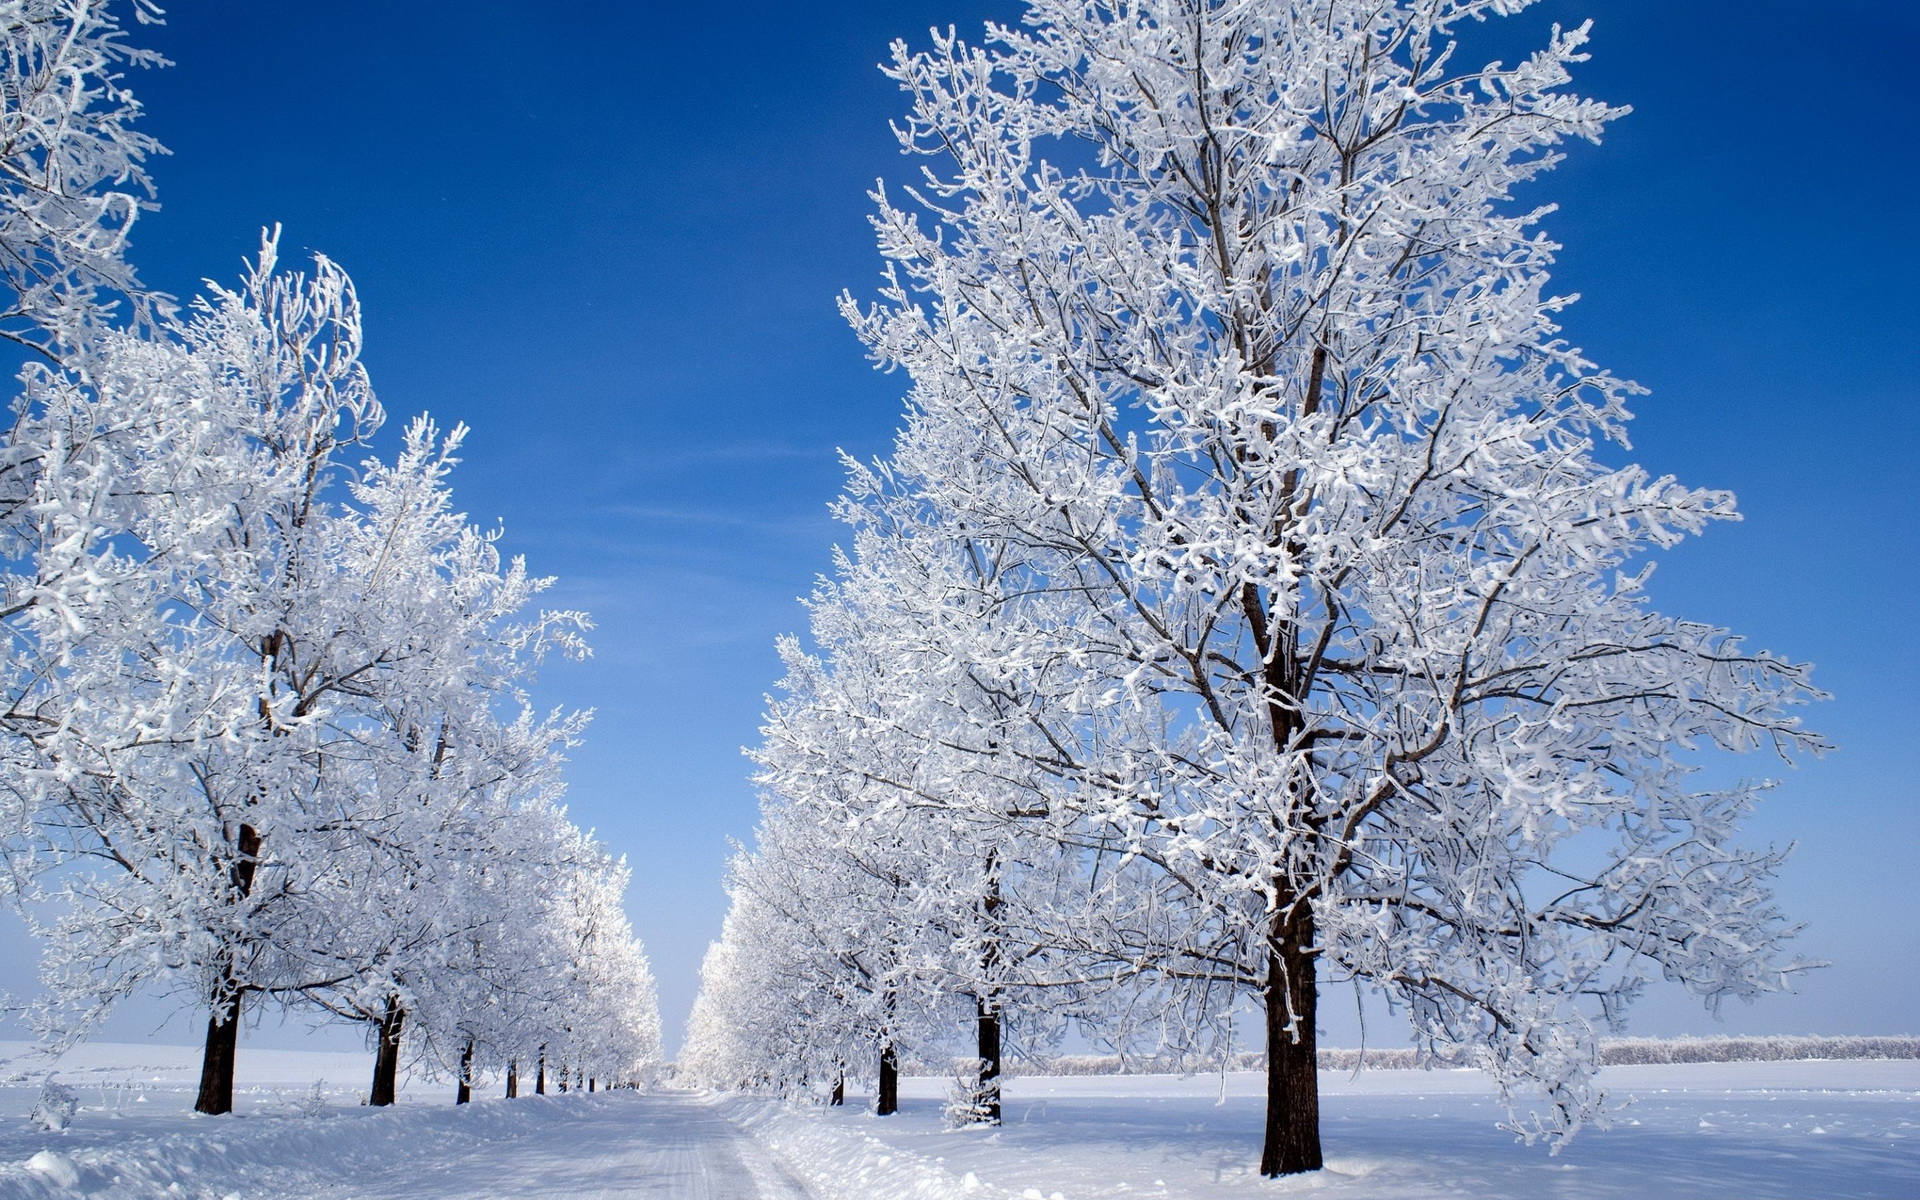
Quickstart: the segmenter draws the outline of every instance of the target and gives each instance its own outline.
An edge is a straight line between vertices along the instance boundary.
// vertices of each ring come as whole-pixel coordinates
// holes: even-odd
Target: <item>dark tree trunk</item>
[[[212,1115],[222,1115],[232,1112],[233,1080],[237,1056],[237,1045],[245,989],[238,986],[235,963],[229,949],[223,972],[224,984],[212,999],[200,1086],[195,1111]],[[262,838],[253,826],[243,823],[238,827],[235,847],[237,854],[228,872],[233,897],[243,902],[250,894],[256,874]]]
[[[845,1079],[844,1070],[839,1070],[836,1074],[829,1102],[831,1106],[843,1106],[845,1101]]]
[[[1001,1125],[1001,1097],[1002,1019],[998,990],[990,988],[985,995],[976,995],[976,1056],[979,1061],[976,1100],[977,1118],[990,1125]],[[1001,960],[999,913],[1003,904],[999,875],[999,853],[997,849],[990,852],[986,862],[987,887],[982,900],[981,909],[988,934],[981,959],[982,977],[990,982],[998,977]]]
[[[395,1103],[397,1096],[397,1079],[399,1056],[405,1013],[397,997],[389,996],[385,1010],[379,1022],[375,1067],[369,1102],[371,1106],[389,1106]]]
[[[587,1090],[589,1094],[593,1094],[596,1089],[596,1079],[590,1076],[587,1080]]]
[[[545,1051],[543,1046],[538,1056],[535,1086],[535,1093],[541,1095],[546,1094],[546,1066]]]
[[[474,1045],[472,1039],[468,1039],[464,1044],[459,1064],[456,1097],[456,1105],[468,1104],[471,1100],[472,1084],[472,1066],[474,1054]]]
[[[1265,1001],[1267,1068],[1267,1108],[1261,1174],[1270,1177],[1317,1170],[1322,1168],[1317,1086],[1316,961],[1312,949],[1316,926],[1304,902],[1292,917],[1284,906],[1275,918],[1274,943],[1270,948]]]
[[[977,1019],[976,1024],[977,1057],[980,1063],[978,1081],[978,1113],[985,1123],[997,1125],[1001,1123],[1001,1093],[1000,1084],[1001,1066],[1002,1014],[986,1001],[976,998]]]
[[[1268,1094],[1261,1174],[1272,1177],[1321,1169],[1317,1080],[1317,996],[1314,919],[1308,901],[1283,873],[1274,879],[1274,912],[1269,929],[1267,975],[1264,991]],[[1317,769],[1306,739],[1306,714],[1311,711],[1318,650],[1310,649],[1307,634],[1277,596],[1264,595],[1257,583],[1243,582],[1240,604],[1255,648],[1260,653],[1273,748],[1281,756],[1294,757],[1307,776]],[[1313,495],[1300,496],[1300,472],[1290,469],[1283,478],[1275,512],[1286,514],[1271,543],[1296,562],[1305,551],[1295,516],[1317,506]],[[1275,831],[1282,840],[1305,832],[1317,840],[1325,834],[1303,781],[1295,781],[1284,817],[1275,818]],[[1312,418],[1320,407],[1329,359],[1327,345],[1318,342],[1312,353],[1300,415]]]
[[[203,1065],[195,1111],[205,1114],[220,1115],[231,1113],[233,1105],[233,1085],[243,1000],[243,994],[236,989],[231,996],[215,998],[209,1020],[203,1056]]]
[[[875,1114],[879,1116],[894,1115],[898,1110],[898,1064],[894,1045],[890,1041],[882,1045],[879,1056]]]
[[[517,1059],[510,1059],[507,1065],[505,1088],[505,1096],[510,1099],[519,1097],[519,1080],[517,1068]]]

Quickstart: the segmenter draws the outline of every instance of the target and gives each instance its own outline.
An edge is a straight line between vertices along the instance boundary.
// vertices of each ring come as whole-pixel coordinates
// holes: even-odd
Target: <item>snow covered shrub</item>
[[[943,1122],[948,1129],[958,1129],[999,1123],[990,1106],[998,1099],[999,1091],[997,1079],[984,1085],[981,1081],[981,1060],[972,1058],[955,1059],[953,1068],[954,1076],[949,1086],[943,1110]]]
[[[296,1108],[297,1114],[306,1117],[317,1117],[325,1114],[332,1108],[325,1094],[326,1084],[325,1079],[316,1079],[312,1084],[306,1096],[301,1099]]]
[[[49,1075],[43,1083],[39,1097],[29,1114],[29,1121],[38,1129],[48,1132],[57,1132],[68,1128],[78,1110],[78,1098],[71,1090],[57,1082],[53,1075]]]

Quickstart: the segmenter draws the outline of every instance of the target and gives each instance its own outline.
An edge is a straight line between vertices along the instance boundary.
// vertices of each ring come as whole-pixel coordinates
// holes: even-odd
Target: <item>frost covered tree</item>
[[[659,1063],[659,1026],[654,985],[648,962],[628,923],[621,904],[629,878],[628,867],[588,835],[562,821],[556,841],[557,884],[543,920],[527,928],[527,942],[544,941],[545,949],[533,949],[523,967],[531,981],[533,964],[547,963],[548,985],[522,987],[521,994],[532,1002],[508,1043],[512,1055],[556,1065],[564,1091],[569,1077],[576,1086],[592,1081],[631,1085],[648,1078]]]
[[[581,653],[582,614],[529,609],[546,585],[453,510],[447,480],[463,430],[442,438],[427,420],[415,422],[391,465],[369,458],[349,480],[347,456],[378,428],[382,414],[359,363],[360,316],[349,280],[324,259],[311,277],[278,273],[271,238],[240,289],[216,289],[184,318],[151,332],[103,333],[84,373],[42,373],[33,409],[46,430],[97,447],[38,480],[33,536],[21,539],[46,586],[16,614],[17,662],[29,665],[13,706],[34,756],[8,779],[24,814],[25,875],[63,862],[44,962],[47,1027],[77,1037],[134,989],[161,989],[210,1008],[200,1110],[227,1112],[239,1025],[249,997],[353,1015],[378,1027],[377,1096],[392,1092],[409,995],[448,991],[459,972],[498,985],[497,961],[537,944],[538,1030],[630,1075],[649,1034],[617,1032],[607,1015],[650,1000],[608,1000],[609,988],[651,997],[642,957],[631,970],[630,936],[604,888],[623,873],[554,810],[562,752],[584,725],[581,714],[533,712],[524,689],[546,652]],[[541,902],[498,905],[517,888]]]
[[[439,1066],[469,1087],[486,1068],[518,1061],[563,1063],[590,1084],[627,1085],[649,1080],[659,1063],[659,1026],[655,988],[648,961],[621,908],[629,871],[555,809],[526,811],[535,820],[519,850],[494,860],[510,869],[496,872],[515,893],[500,899],[523,912],[510,921],[494,922],[475,944],[475,959],[460,970],[434,972],[413,993]]]
[[[781,700],[772,705],[756,757],[765,801],[754,853],[735,861],[733,887],[741,932],[757,935],[752,956],[794,961],[775,978],[804,983],[812,1002],[789,990],[784,1020],[801,1030],[825,1032],[834,1063],[872,1066],[880,1115],[894,1111],[899,1056],[929,1057],[944,1049],[963,1019],[975,1025],[981,1087],[997,1089],[1005,980],[995,966],[1003,943],[989,926],[997,902],[989,876],[1006,824],[970,821],[958,794],[972,779],[948,772],[953,758],[925,734],[927,713],[939,707],[927,675],[883,660],[885,649],[897,646],[861,620],[883,612],[859,608],[846,591],[817,596],[811,614],[816,638],[829,652],[825,661],[806,655],[792,639],[780,646],[788,667]],[[799,1075],[818,1081],[828,1070],[823,1062],[805,1063]],[[817,1009],[845,1014],[823,1020]]]
[[[915,540],[949,539],[1017,559],[1049,601],[986,641],[971,621],[922,624],[944,655],[996,674],[1006,662],[1071,664],[1078,684],[1030,711],[1030,734],[969,750],[1059,778],[1051,799],[1160,875],[1171,919],[1134,952],[1135,966],[1213,996],[1236,992],[1264,1010],[1268,1082],[1265,1175],[1319,1167],[1315,1004],[1321,980],[1359,978],[1404,1005],[1431,1056],[1493,1071],[1523,1133],[1562,1139],[1595,1115],[1594,1022],[1614,1021],[1650,977],[1669,977],[1712,1002],[1783,988],[1793,968],[1767,882],[1780,856],[1739,847],[1735,835],[1758,787],[1705,787],[1694,773],[1703,750],[1818,750],[1792,709],[1814,695],[1805,667],[1747,647],[1726,630],[1656,614],[1646,597],[1647,554],[1735,515],[1732,498],[1618,464],[1633,386],[1592,365],[1562,339],[1547,273],[1555,250],[1522,192],[1574,140],[1595,140],[1619,111],[1564,91],[1587,32],[1556,29],[1545,48],[1516,65],[1461,66],[1455,28],[1524,7],[1512,0],[1035,0],[1022,28],[990,27],[984,47],[939,35],[924,53],[897,44],[890,70],[912,105],[900,140],[928,166],[905,204],[881,193],[876,223],[891,279],[878,306],[844,308],[877,359],[910,375],[910,415],[881,485],[913,500]]]
[[[559,794],[563,750],[578,741],[584,714],[533,713],[524,688],[549,649],[582,655],[583,613],[526,611],[552,580],[529,577],[523,560],[503,561],[494,536],[477,531],[453,506],[448,480],[466,430],[458,427],[442,439],[429,420],[414,421],[393,464],[368,461],[346,490],[329,559],[344,607],[327,615],[336,636],[349,631],[363,667],[338,696],[313,709],[341,730],[339,744],[327,752],[338,794],[328,799],[344,838],[334,852],[352,889],[325,900],[345,954],[325,1005],[376,1025],[380,1067],[374,1092],[391,1102],[407,989],[448,971],[479,929],[508,915],[473,873],[486,870],[516,841],[518,807],[549,805]]]
[[[908,537],[913,515],[876,490],[877,477],[856,467],[853,476],[871,506],[850,498],[840,513],[855,525],[854,546],[808,606],[815,656],[789,638],[780,647],[788,669],[756,750],[764,812],[754,851],[735,860],[732,917],[704,977],[707,991],[727,993],[702,1014],[718,1042],[730,1042],[721,1082],[819,1083],[832,1064],[871,1064],[878,1044],[878,1109],[887,1113],[900,1052],[928,1061],[966,1035],[969,1079],[956,1089],[951,1116],[961,1122],[998,1120],[1000,1069],[1016,1038],[1026,1056],[1044,1052],[1068,1021],[1086,1022],[1135,973],[1094,935],[1138,915],[1132,874],[1115,866],[1122,852],[1087,835],[1086,821],[1051,798],[1060,776],[1001,748],[1017,744],[1036,760],[1049,754],[1034,718],[1075,675],[1028,661],[1018,648],[1033,595],[1018,564],[1004,557],[989,561],[946,539]]]
[[[132,127],[142,110],[123,80],[124,67],[159,65],[159,55],[130,45],[111,0],[8,0],[0,5],[0,336],[48,358],[64,359],[100,330],[120,297],[128,298],[138,319],[166,309],[165,302],[142,291],[125,257],[126,238],[138,214],[152,203],[145,162],[162,148]],[[132,0],[126,6],[138,23],[156,21],[161,10],[149,0]]]
[[[314,998],[322,1007],[367,1025],[377,1054],[371,1104],[393,1103],[403,1056],[456,1085],[456,1102],[465,1103],[479,1084],[516,1059],[533,1063],[543,1054],[597,1082],[628,1084],[648,1079],[659,1063],[659,1027],[654,983],[646,957],[621,907],[629,876],[628,869],[543,797],[519,797],[512,808],[488,817],[484,836],[463,847],[444,846],[433,869],[439,900],[415,902],[415,915],[432,908],[438,925],[432,931],[402,922],[390,927],[410,930],[404,955],[390,953],[364,981]]]
[[[70,589],[97,588],[102,581],[64,578],[33,554],[45,521],[36,508],[48,475],[89,478],[103,491],[110,484],[103,458],[112,440],[138,435],[135,428],[95,429],[67,424],[34,402],[51,387],[50,367],[82,357],[122,299],[130,299],[134,317],[148,320],[167,303],[142,291],[125,256],[127,233],[152,196],[144,162],[162,148],[132,127],[141,110],[120,75],[125,67],[158,64],[158,56],[129,44],[110,0],[12,0],[0,4],[0,240],[0,336],[29,352],[24,392],[10,405],[13,421],[0,437],[0,617],[12,642],[40,608],[59,609]],[[8,703],[0,713],[0,760],[31,762],[30,736],[44,723],[31,711]],[[16,654],[0,657],[0,689],[11,699],[33,685]],[[23,828],[30,816],[14,796],[0,802],[0,816],[9,832]],[[137,21],[152,20],[158,9],[140,1],[130,6]]]
[[[360,516],[327,503],[340,453],[366,441],[383,418],[359,363],[359,310],[347,277],[323,259],[315,276],[278,275],[271,239],[239,290],[218,290],[156,336],[107,334],[86,373],[55,380],[68,395],[44,404],[102,429],[139,412],[142,435],[123,442],[110,467],[137,498],[116,523],[97,519],[84,486],[51,511],[76,529],[62,544],[92,559],[92,575],[114,581],[36,632],[35,649],[54,663],[35,699],[62,719],[42,749],[56,770],[45,850],[102,864],[103,870],[65,880],[66,917],[47,950],[54,1001],[81,1005],[80,1030],[118,997],[163,978],[211,1007],[200,1109],[225,1113],[242,1005],[249,994],[289,995],[348,973],[333,949],[351,943],[345,911],[322,900],[355,890],[353,844],[363,832],[335,808],[350,792],[364,705],[412,651],[386,621],[380,568],[349,550]]]
[[[155,989],[210,1011],[199,1109],[227,1111],[240,1021],[250,999],[368,1018],[380,1028],[376,1089],[391,1088],[410,1001],[433,1009],[412,1026],[429,1062],[484,1009],[515,1012],[512,1037],[565,1047],[575,1065],[631,1079],[658,1053],[651,975],[618,907],[626,872],[557,808],[562,750],[579,736],[583,714],[533,712],[524,689],[545,652],[582,653],[583,614],[530,610],[545,586],[453,509],[446,481],[462,436],[416,421],[395,461],[359,460],[384,418],[361,366],[359,305],[346,274],[322,258],[309,276],[277,271],[275,233],[238,288],[212,288],[184,314],[140,289],[124,255],[127,232],[150,192],[142,163],[160,148],[130,127],[139,110],[119,72],[160,60],[127,44],[113,5],[93,0],[0,0],[0,334],[33,352],[0,451],[0,630],[0,816],[11,892],[44,927],[45,1032],[76,1039],[132,990]],[[135,20],[157,20],[157,7],[131,0]]]
[[[631,873],[624,859],[615,859],[590,839],[580,835],[593,852],[573,855],[576,870],[569,909],[573,994],[567,1006],[569,1032],[568,1059],[588,1085],[635,1086],[650,1081],[660,1065],[661,1044],[656,989],[649,962],[639,938],[632,931],[622,904]]]
[[[211,1005],[202,1109],[225,1111],[243,996],[328,976],[322,946],[333,937],[325,907],[308,902],[344,860],[328,852],[341,830],[313,816],[307,800],[329,793],[327,748],[345,733],[315,708],[351,690],[367,671],[332,570],[342,520],[322,500],[335,452],[368,436],[381,417],[358,361],[358,308],[345,275],[323,261],[312,279],[275,275],[271,241],[240,290],[218,290],[158,333],[107,332],[89,352],[86,371],[32,376],[31,406],[54,438],[101,446],[81,470],[42,473],[32,557],[44,588],[16,626],[22,658],[36,665],[15,706],[39,719],[30,733],[41,767],[18,774],[15,791],[35,795],[39,860],[84,860],[103,868],[63,878],[68,914],[47,944],[54,1003],[77,1012],[76,1031],[158,973]],[[262,852],[270,829],[281,843]]]
[[[819,809],[769,798],[753,851],[739,853],[731,864],[728,889],[732,902],[720,939],[709,951],[681,1065],[689,1076],[716,1087],[763,1088],[802,1096],[843,1095],[845,1078],[872,1080],[878,1116],[896,1111],[899,1064],[903,1056],[924,1055],[944,1043],[937,1027],[956,1024],[957,1008],[942,997],[935,978],[952,949],[919,905],[923,875],[912,868],[927,853],[910,821],[877,819],[843,808],[836,822]]]

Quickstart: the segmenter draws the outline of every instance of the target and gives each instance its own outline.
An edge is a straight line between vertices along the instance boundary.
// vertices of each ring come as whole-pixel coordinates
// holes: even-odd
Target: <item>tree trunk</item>
[[[542,1046],[537,1062],[537,1068],[535,1086],[535,1093],[541,1095],[546,1094],[546,1065],[545,1050]]]
[[[589,1094],[593,1094],[596,1089],[596,1079],[593,1077],[588,1077],[587,1082],[587,1090]]]
[[[379,1022],[375,1067],[369,1104],[376,1107],[393,1105],[397,1097],[397,1076],[401,1039],[406,1013],[396,996],[389,996],[385,1010]]]
[[[519,1091],[519,1079],[517,1069],[517,1059],[510,1059],[507,1065],[505,1088],[505,1096],[510,1099],[517,1098]]]
[[[456,1098],[456,1105],[468,1104],[471,1100],[472,1066],[474,1054],[474,1044],[471,1038],[464,1043],[459,1065]]]
[[[831,1106],[843,1106],[845,1099],[845,1079],[844,1070],[837,1070],[829,1101]]]
[[[1318,1170],[1322,1168],[1317,1087],[1316,962],[1312,949],[1316,928],[1310,911],[1301,903],[1299,914],[1290,916],[1286,905],[1275,916],[1265,995],[1267,1070],[1267,1102],[1265,1136],[1260,1171],[1268,1177]]]
[[[976,998],[977,1021],[976,1026],[977,1057],[980,1062],[977,1091],[979,1116],[984,1123],[996,1125],[1001,1124],[1001,1091],[1000,1084],[1001,1066],[1002,1014],[984,1000]]]
[[[889,1041],[881,1046],[879,1058],[875,1116],[886,1116],[895,1114],[898,1110],[898,1064],[894,1045]]]
[[[203,1065],[195,1111],[212,1116],[231,1113],[233,1105],[233,1084],[244,993],[234,989],[232,996],[214,998],[208,1024],[203,1057]]]
[[[245,989],[238,986],[235,963],[229,946],[222,973],[223,985],[212,998],[196,1111],[213,1116],[232,1112],[234,1074],[237,1056],[237,1045]],[[262,837],[252,825],[242,823],[238,828],[235,846],[237,853],[228,873],[234,897],[243,902],[250,894],[257,868]]]
[[[989,986],[985,995],[976,995],[976,1046],[979,1065],[976,1095],[977,1116],[984,1124],[1001,1125],[1001,1065],[1002,1015],[998,1006],[999,990]],[[981,910],[988,933],[981,959],[982,979],[992,982],[998,978],[1001,959],[1001,934],[998,916],[1003,904],[999,874],[999,850],[989,852],[985,868],[987,888],[982,900]]]

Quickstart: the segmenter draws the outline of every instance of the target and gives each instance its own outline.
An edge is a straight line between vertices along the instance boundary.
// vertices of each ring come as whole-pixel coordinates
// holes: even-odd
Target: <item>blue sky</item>
[[[368,357],[381,398],[396,419],[421,411],[474,426],[456,492],[476,520],[504,519],[508,543],[599,621],[593,662],[548,671],[543,698],[599,710],[572,772],[574,814],[632,861],[631,914],[655,961],[670,1040],[677,1041],[704,945],[719,932],[726,839],[750,836],[755,806],[741,756],[777,670],[771,640],[804,620],[795,600],[828,564],[837,447],[865,456],[884,451],[899,409],[901,380],[873,373],[832,307],[840,288],[869,294],[878,278],[864,190],[903,168],[887,126],[898,96],[874,68],[892,37],[1018,16],[1017,4],[951,0],[707,6],[551,1],[303,5],[184,0],[142,38],[177,64],[132,80],[171,156],[155,166],[163,210],[140,221],[133,253],[148,282],[185,295],[204,277],[230,278],[266,223],[284,223],[284,251],[322,250],[352,271],[366,304]],[[1664,609],[1745,630],[1756,643],[1814,662],[1837,699],[1812,715],[1842,751],[1789,773],[1753,826],[1755,841],[1800,842],[1781,890],[1812,955],[1834,961],[1801,992],[1712,1020],[1678,997],[1650,996],[1639,1031],[1905,1032],[1920,1029],[1920,891],[1911,884],[1920,826],[1909,754],[1916,747],[1915,533],[1916,115],[1905,81],[1920,45],[1920,9],[1890,1],[1551,0],[1483,35],[1509,49],[1540,41],[1551,22],[1597,22],[1582,91],[1635,109],[1599,148],[1583,147],[1537,193],[1562,205],[1547,227],[1564,243],[1560,286],[1583,294],[1567,333],[1605,365],[1652,388],[1634,430],[1639,461],[1692,483],[1736,489],[1748,519],[1667,556],[1654,589]],[[114,1027],[124,1037],[151,1030],[158,1014],[142,1009]]]

